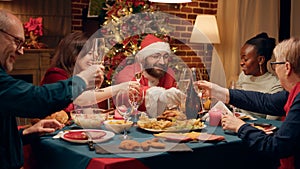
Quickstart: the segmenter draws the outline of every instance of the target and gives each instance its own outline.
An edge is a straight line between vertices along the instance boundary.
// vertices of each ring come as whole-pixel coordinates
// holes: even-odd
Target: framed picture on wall
[[[89,4],[88,13],[88,17],[98,17],[103,7],[105,6],[106,0],[90,0]]]

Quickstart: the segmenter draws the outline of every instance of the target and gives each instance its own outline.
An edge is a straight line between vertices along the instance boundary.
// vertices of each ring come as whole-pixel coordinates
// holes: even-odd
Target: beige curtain
[[[278,35],[279,26],[279,0],[218,0],[218,8],[217,19],[221,41],[221,43],[217,45],[214,45],[223,64],[226,76],[227,87],[229,86],[230,82],[237,79],[240,72],[240,57],[239,55],[241,46],[250,38],[261,32],[267,32],[269,36],[273,37],[277,39]]]
[[[300,38],[300,18],[299,20],[300,12],[299,8],[300,4],[300,1],[298,0],[292,0],[291,3],[291,34],[290,32],[291,37],[296,37]]]

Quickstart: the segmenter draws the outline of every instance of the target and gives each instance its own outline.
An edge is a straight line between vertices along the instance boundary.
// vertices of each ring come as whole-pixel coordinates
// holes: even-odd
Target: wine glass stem
[[[124,127],[123,132],[123,138],[124,140],[128,138],[128,136],[127,132],[126,127]],[[128,120],[128,119],[125,114],[124,119],[124,124],[126,124]]]
[[[133,113],[134,116],[132,122],[133,120],[133,125],[136,126],[137,125],[138,117],[138,106],[136,102],[135,104],[134,102],[133,107],[134,113],[133,111],[134,115]]]
[[[202,92],[203,91],[199,92],[198,96],[200,101],[201,109],[203,112],[205,111],[202,98]]]
[[[123,138],[126,139],[127,139],[128,135],[127,136],[127,131],[124,127],[123,134]]]

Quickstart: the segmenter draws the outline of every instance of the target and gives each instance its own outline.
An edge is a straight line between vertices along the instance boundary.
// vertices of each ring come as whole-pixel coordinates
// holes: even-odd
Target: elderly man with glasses
[[[22,22],[14,15],[7,11],[0,9],[0,39],[1,43],[0,50],[0,131],[0,169],[20,169],[24,162],[22,146],[33,138],[37,137],[39,133],[52,132],[64,126],[55,120],[43,120],[28,128],[20,130],[17,127],[16,117],[35,118],[42,118],[54,112],[62,109],[72,102],[76,98],[89,86],[92,86],[95,80],[103,79],[103,73],[101,65],[94,65],[74,76],[66,80],[49,85],[41,86],[35,86],[22,80],[15,79],[7,73],[13,70],[13,66],[18,56],[23,55],[23,48],[22,46],[25,40],[23,26]]]

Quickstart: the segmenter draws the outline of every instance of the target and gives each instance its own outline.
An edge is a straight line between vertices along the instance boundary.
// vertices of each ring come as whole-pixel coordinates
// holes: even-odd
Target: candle
[[[209,112],[209,125],[212,126],[216,126],[220,125],[219,126],[221,125],[221,121],[222,111],[218,109],[211,109]]]

